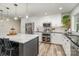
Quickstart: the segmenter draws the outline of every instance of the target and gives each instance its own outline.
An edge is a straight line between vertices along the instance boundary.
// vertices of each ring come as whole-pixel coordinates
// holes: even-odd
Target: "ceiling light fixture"
[[[26,18],[27,20],[29,16],[26,16]]]
[[[9,8],[7,7],[6,6],[7,12],[7,17],[6,21],[10,21],[9,17],[8,19],[9,13],[8,12]]]
[[[15,15],[14,20],[18,20],[17,13],[17,6],[19,5],[15,4],[14,3],[15,9]]]
[[[26,6],[26,16],[25,16],[27,20],[29,18],[28,13],[29,15],[28,11],[29,13],[28,8],[29,10],[28,5],[27,3]]]
[[[18,17],[14,17],[14,20],[18,20]]]
[[[62,10],[64,8],[60,7],[59,6],[59,10]]]

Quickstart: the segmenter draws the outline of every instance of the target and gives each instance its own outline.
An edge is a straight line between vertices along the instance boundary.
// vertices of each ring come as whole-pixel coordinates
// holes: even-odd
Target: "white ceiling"
[[[15,11],[15,10],[14,4],[10,3],[0,3],[0,10],[1,10],[5,11],[2,13],[6,14],[7,12],[6,7],[7,7],[11,8],[9,10],[9,15],[11,16],[15,16],[15,12],[17,13],[17,16],[21,16],[22,17],[27,15],[32,16],[40,16],[44,15],[44,14],[46,11],[48,15],[59,13],[71,12],[70,11],[78,4],[76,3],[27,3],[29,4],[25,3],[19,3],[17,7],[17,11]],[[59,7],[63,7],[63,10],[61,11],[60,12]]]

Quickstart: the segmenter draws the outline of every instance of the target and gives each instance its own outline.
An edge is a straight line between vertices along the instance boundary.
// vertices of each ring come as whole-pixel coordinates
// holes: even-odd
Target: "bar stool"
[[[4,39],[5,51],[5,55],[7,55],[8,50],[9,52],[9,56],[13,55],[12,54],[12,51],[16,49],[14,47],[13,49],[11,42],[10,43],[9,38],[2,38]]]
[[[1,54],[2,50],[2,46],[0,46],[0,56],[2,56],[2,52]]]
[[[5,54],[4,52],[3,54],[4,43],[3,44],[3,40],[4,39],[0,38],[0,56],[6,55]]]

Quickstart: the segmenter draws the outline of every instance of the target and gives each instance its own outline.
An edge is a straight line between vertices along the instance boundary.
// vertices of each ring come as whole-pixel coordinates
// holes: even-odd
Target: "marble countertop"
[[[46,32],[40,31],[36,31],[33,33],[52,33],[50,34],[54,33],[58,33],[63,34],[66,32],[55,31],[51,32]]]
[[[38,35],[32,34],[19,34],[17,35],[5,36],[0,36],[0,38],[9,38],[10,41],[12,41],[20,43],[25,43],[37,37],[38,37]]]
[[[79,36],[79,32],[76,32],[72,31],[71,34],[70,34],[66,32],[54,31],[52,32],[48,32],[51,33],[56,33],[65,34],[66,33],[70,35],[75,35]],[[36,31],[34,32],[41,33],[45,33],[41,31]]]
[[[79,32],[72,32],[73,35],[78,35],[79,37]]]

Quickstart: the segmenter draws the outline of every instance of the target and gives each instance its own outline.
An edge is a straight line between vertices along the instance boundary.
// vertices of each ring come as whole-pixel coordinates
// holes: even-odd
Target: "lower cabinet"
[[[52,43],[61,44],[63,47],[64,51],[67,56],[70,56],[71,55],[70,44],[70,40],[63,34],[52,33],[51,36],[51,41]]]
[[[74,44],[71,42],[71,56],[79,56],[79,47]],[[78,44],[79,40],[78,42],[79,38],[79,37],[75,36],[70,36],[73,41]]]
[[[22,56],[37,56],[39,52],[39,41],[38,37],[34,39],[33,39],[28,42],[27,42],[24,44],[19,44],[19,55]]]
[[[79,47],[75,46],[72,42],[71,44],[71,56],[79,56]]]
[[[14,48],[15,46],[15,50],[12,51],[12,56],[37,56],[39,53],[39,38],[37,37],[25,43],[19,43],[11,41],[11,42],[13,46]]]

